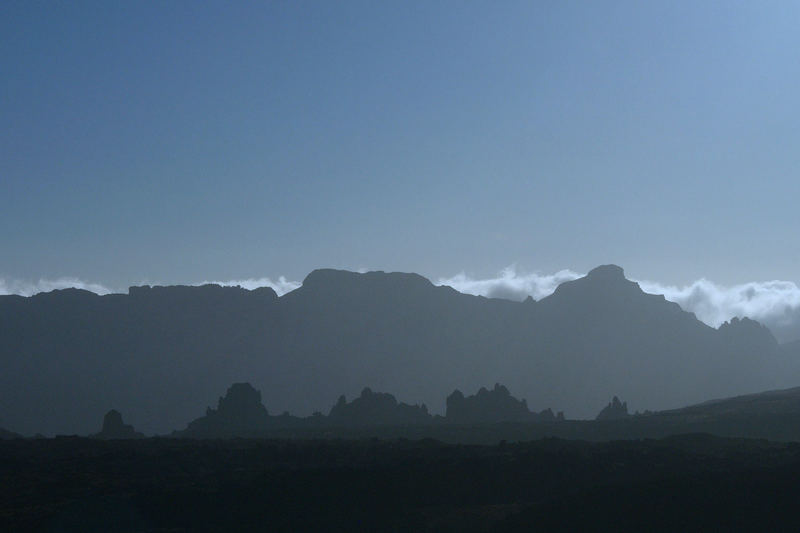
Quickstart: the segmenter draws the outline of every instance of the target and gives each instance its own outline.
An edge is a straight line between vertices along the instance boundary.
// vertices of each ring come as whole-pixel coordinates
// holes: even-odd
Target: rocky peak
[[[266,408],[261,404],[262,399],[260,391],[256,390],[250,383],[235,383],[229,387],[224,397],[219,398],[217,411],[223,414],[229,414],[246,412],[251,411],[260,411],[263,409],[266,413]]]
[[[104,417],[101,431],[95,435],[96,438],[107,439],[121,439],[140,438],[144,435],[135,431],[132,425],[125,424],[119,411],[112,409],[106,413]]]
[[[235,383],[228,388],[225,396],[219,398],[217,409],[207,408],[205,416],[190,422],[186,431],[190,435],[217,436],[245,435],[264,430],[269,425],[269,415],[267,410],[261,402],[261,393],[249,383]]]
[[[368,387],[363,389],[359,397],[348,403],[343,395],[339,397],[337,402],[330,411],[329,417],[334,424],[349,425],[401,425],[427,423],[431,420],[426,405],[410,405],[398,402],[394,396],[388,393],[374,392]]]
[[[513,397],[505,386],[496,383],[491,391],[483,387],[473,396],[465,397],[460,391],[456,390],[446,399],[446,417],[449,421],[459,423],[490,423],[506,421],[522,421],[531,419],[533,415],[529,410],[525,400],[519,400]]]
[[[619,281],[626,280],[623,268],[613,264],[608,264],[599,266],[591,270],[586,276],[587,278],[591,279],[612,281],[615,280]]]
[[[620,419],[629,416],[627,402],[621,402],[617,396],[614,396],[610,403],[598,413],[596,420],[605,420]]]

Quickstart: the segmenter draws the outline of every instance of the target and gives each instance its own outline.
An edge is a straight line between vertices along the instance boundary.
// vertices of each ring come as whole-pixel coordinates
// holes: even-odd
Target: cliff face
[[[97,406],[115,405],[146,433],[164,433],[180,427],[230,383],[248,381],[263,391],[263,402],[276,412],[289,411],[302,417],[322,408],[341,394],[356,395],[367,384],[430,407],[432,413],[444,413],[443,390],[476,390],[487,382],[501,382],[534,406],[554,406],[574,417],[593,417],[611,389],[641,409],[661,409],[800,383],[799,347],[778,346],[765,329],[748,324],[714,330],[659,296],[645,294],[617,267],[610,265],[593,270],[585,278],[562,284],[552,295],[537,302],[515,302],[464,295],[448,287],[437,287],[419,275],[376,272],[362,274],[331,270],[312,271],[302,287],[279,298],[270,288],[253,291],[215,286],[132,288],[129,293],[103,296],[77,290],[56,291],[31,297],[0,296],[0,405],[7,425],[25,433],[91,433],[102,413]]]

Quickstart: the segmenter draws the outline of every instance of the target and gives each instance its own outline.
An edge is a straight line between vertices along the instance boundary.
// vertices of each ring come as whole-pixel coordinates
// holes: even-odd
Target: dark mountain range
[[[117,406],[136,427],[148,433],[178,429],[231,382],[249,381],[262,391],[264,403],[271,412],[289,411],[302,417],[330,405],[342,392],[355,396],[365,385],[399,394],[402,398],[428,405],[432,413],[444,413],[443,390],[476,390],[485,383],[500,382],[527,399],[532,412],[552,406],[572,417],[593,417],[613,393],[626,398],[633,409],[669,409],[709,399],[800,384],[800,344],[778,345],[768,330],[749,320],[738,320],[714,330],[660,296],[645,294],[615,266],[602,266],[576,281],[564,283],[549,298],[516,302],[465,295],[412,274],[318,270],[311,273],[300,288],[279,298],[272,289],[247,290],[209,285],[200,287],[132,287],[128,294],[101,295],[70,289],[28,297],[0,296],[0,410],[8,428],[23,433],[90,433],[109,405]]]

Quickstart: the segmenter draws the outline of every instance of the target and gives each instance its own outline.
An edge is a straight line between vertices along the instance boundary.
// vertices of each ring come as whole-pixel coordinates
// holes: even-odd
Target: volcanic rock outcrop
[[[621,402],[617,396],[614,396],[611,402],[598,413],[595,420],[609,420],[625,418],[629,416],[627,402]]]
[[[563,413],[559,412],[556,416],[549,408],[537,414],[530,411],[525,400],[519,400],[513,397],[505,386],[496,383],[494,388],[490,391],[482,387],[476,395],[465,397],[461,391],[456,390],[446,399],[446,418],[448,422],[464,424],[476,424],[502,422],[551,421],[563,419]]]
[[[132,425],[125,424],[119,411],[113,409],[104,414],[103,424],[100,432],[91,436],[95,438],[110,440],[111,439],[131,439],[142,438],[145,436],[141,433],[136,431]]]
[[[357,426],[373,426],[390,425],[394,426],[424,424],[430,423],[432,419],[425,405],[411,405],[398,402],[394,396],[388,393],[373,392],[369,387],[363,389],[359,397],[348,404],[344,395],[340,396],[337,402],[332,408],[328,417],[328,423],[332,425]]]
[[[225,437],[255,434],[268,428],[270,418],[267,410],[261,402],[261,392],[252,387],[251,383],[235,383],[229,387],[224,397],[219,397],[217,409],[207,408],[205,416],[194,420],[188,424],[187,429],[183,432],[183,436]]]

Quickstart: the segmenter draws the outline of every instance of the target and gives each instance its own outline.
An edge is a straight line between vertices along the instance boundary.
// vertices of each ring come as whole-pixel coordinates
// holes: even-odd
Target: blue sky
[[[704,276],[724,285],[774,279],[800,282],[800,103],[800,3],[790,2],[285,2],[245,3],[4,2],[0,12],[0,278],[15,279],[75,277],[117,288],[140,282],[179,283],[284,275],[296,281],[317,267],[414,271],[435,279],[463,272],[485,278],[512,264],[529,271],[585,270],[613,261],[634,278],[684,285]]]

